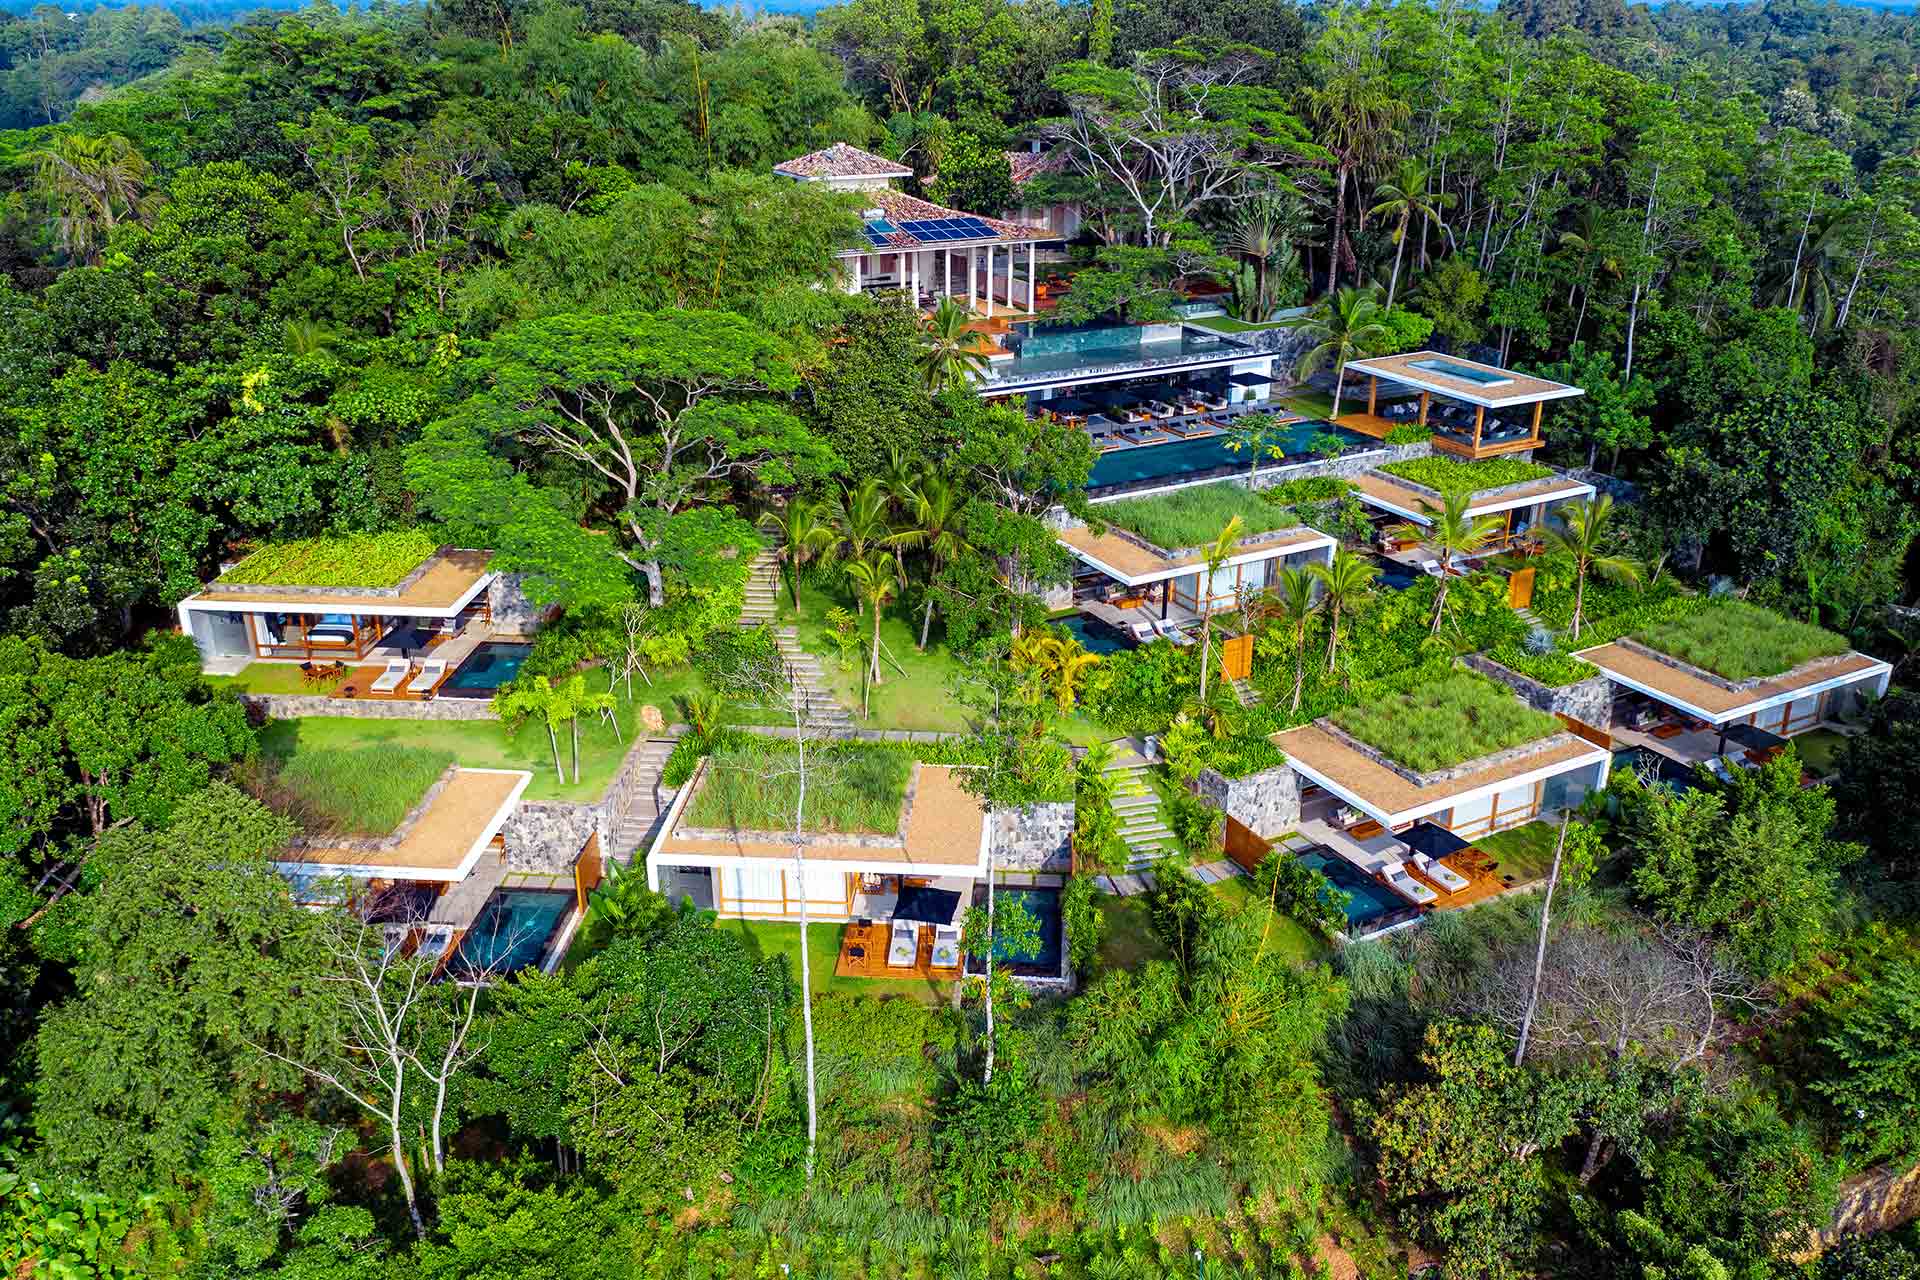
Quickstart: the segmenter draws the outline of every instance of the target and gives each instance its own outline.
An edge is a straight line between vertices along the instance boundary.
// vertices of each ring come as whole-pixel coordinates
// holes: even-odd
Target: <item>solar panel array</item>
[[[883,219],[866,221],[864,229],[865,235],[871,244],[880,248],[897,247],[896,234],[903,232],[922,244],[931,244],[998,239],[998,234],[992,226],[980,218],[962,217],[955,218],[904,220],[897,225]]]

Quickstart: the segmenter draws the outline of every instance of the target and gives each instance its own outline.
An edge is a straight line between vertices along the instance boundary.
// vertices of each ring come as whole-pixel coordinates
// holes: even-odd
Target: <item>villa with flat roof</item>
[[[1482,552],[1487,555],[1530,543],[1559,506],[1594,498],[1595,486],[1540,465],[1510,461],[1499,464],[1504,474],[1488,474],[1483,482],[1476,474],[1476,464],[1443,457],[1388,464],[1349,477],[1357,500],[1380,515],[1383,544],[1407,542],[1388,531],[1401,525],[1432,526],[1434,513],[1443,507],[1450,492],[1468,494],[1467,517],[1495,521],[1499,527]]]
[[[1366,410],[1341,414],[1335,421],[1342,426],[1379,439],[1395,427],[1413,422],[1432,429],[1435,450],[1473,459],[1533,451],[1543,443],[1541,431],[1544,405],[1549,401],[1583,396],[1583,389],[1469,359],[1428,350],[1410,353],[1353,360],[1346,365],[1347,380],[1364,379]]]
[[[1734,764],[1772,753],[1795,735],[1859,712],[1868,698],[1885,695],[1893,670],[1890,663],[1852,650],[1841,636],[1742,601],[1715,601],[1677,618],[1652,624],[1612,642],[1577,651],[1575,655],[1598,668],[1615,688],[1610,728],[1616,740],[1687,764],[1728,758],[1731,745]]]
[[[383,926],[392,945],[436,961],[436,971],[448,977],[490,979],[521,968],[555,968],[584,912],[587,896],[600,881],[601,859],[597,836],[590,834],[565,868],[552,874],[517,869],[509,850],[510,826],[533,775],[527,771],[449,766],[392,831],[375,834],[297,836],[274,864],[300,902],[317,909],[348,903],[370,923]]]

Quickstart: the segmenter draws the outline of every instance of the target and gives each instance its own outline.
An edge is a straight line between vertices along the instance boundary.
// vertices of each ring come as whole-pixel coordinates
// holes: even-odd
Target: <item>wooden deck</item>
[[[1470,883],[1466,889],[1451,893],[1436,882],[1421,874],[1418,868],[1410,863],[1407,869],[1412,877],[1434,889],[1439,896],[1431,905],[1432,909],[1447,910],[1472,906],[1518,887],[1519,883],[1508,883],[1494,867],[1494,860],[1476,846],[1450,855],[1438,861],[1467,879]]]
[[[385,663],[353,667],[332,695],[336,698],[366,701],[424,701],[451,677],[454,668],[450,665],[433,684],[431,689],[416,687],[418,672],[401,683],[398,689],[387,691],[374,691],[372,685],[386,671]]]
[[[919,925],[918,949],[913,966],[891,966],[887,964],[890,927],[883,923],[869,925],[849,924],[843,930],[835,971],[835,977],[908,980],[915,979],[956,980],[960,975],[960,966],[935,966],[932,962],[934,931],[933,926]],[[856,949],[864,953],[855,956]]]

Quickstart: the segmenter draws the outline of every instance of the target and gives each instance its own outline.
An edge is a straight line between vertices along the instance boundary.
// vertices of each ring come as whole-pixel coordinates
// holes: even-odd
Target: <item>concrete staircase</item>
[[[855,727],[850,711],[841,704],[829,685],[817,657],[803,649],[793,625],[774,628],[774,639],[793,686],[805,699],[807,728],[830,733],[852,732]]]
[[[662,793],[659,785],[661,774],[675,744],[672,739],[650,739],[642,746],[626,796],[626,804],[614,821],[611,858],[622,865],[630,864],[637,855],[642,855],[655,833],[665,809],[671,802],[672,792]]]
[[[1130,850],[1125,872],[1135,874],[1149,868],[1161,857],[1175,850],[1175,842],[1160,813],[1160,799],[1150,779],[1150,763],[1129,748],[1104,770],[1114,784],[1111,806],[1119,820],[1122,836]]]
[[[739,621],[741,627],[750,628],[775,622],[777,614],[777,600],[781,585],[779,548],[765,548],[757,555],[752,563],[745,589],[745,599]]]

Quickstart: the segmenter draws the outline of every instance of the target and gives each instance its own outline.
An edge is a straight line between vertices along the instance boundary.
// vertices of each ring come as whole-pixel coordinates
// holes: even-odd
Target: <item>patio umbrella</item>
[[[1449,830],[1428,821],[1420,821],[1396,837],[1413,853],[1425,854],[1430,858],[1437,860],[1451,854],[1471,847],[1469,843]]]
[[[1271,385],[1273,380],[1270,375],[1254,373],[1239,372],[1229,375],[1228,381],[1231,385],[1248,388]]]
[[[906,921],[944,926],[953,923],[961,895],[956,891],[938,889],[926,886],[912,886],[902,889],[898,897],[893,917],[894,921]]]
[[[1721,726],[1720,732],[1719,753],[1724,755],[1728,741],[1750,750],[1762,751],[1784,746],[1786,742],[1785,738],[1752,724],[1736,723]]]

